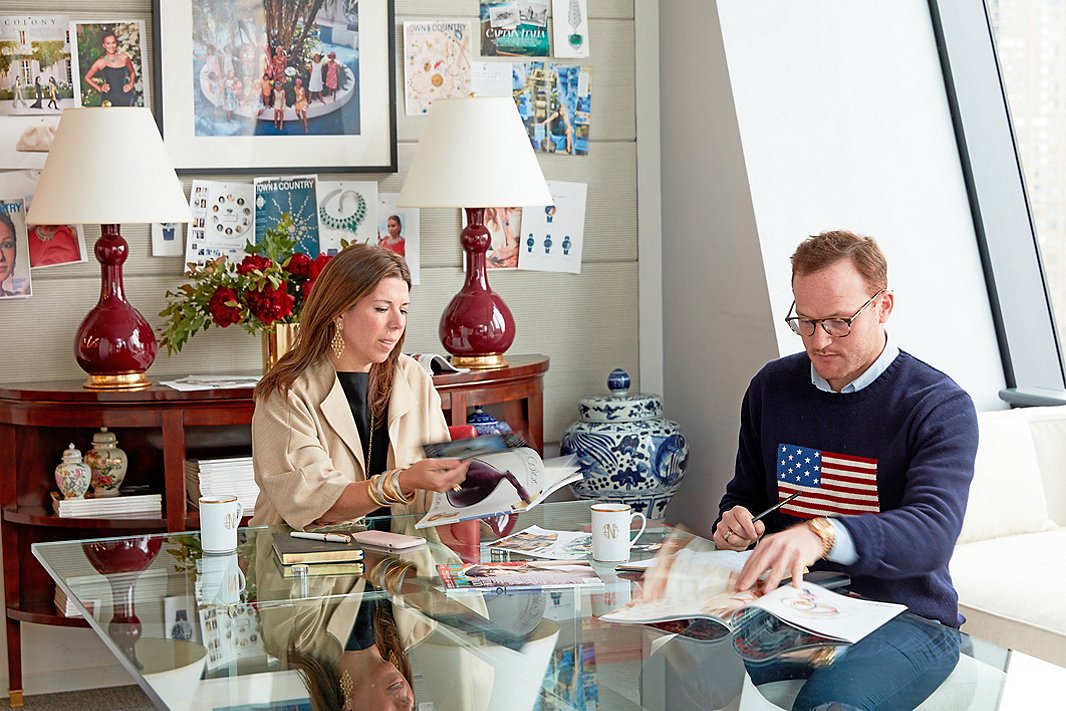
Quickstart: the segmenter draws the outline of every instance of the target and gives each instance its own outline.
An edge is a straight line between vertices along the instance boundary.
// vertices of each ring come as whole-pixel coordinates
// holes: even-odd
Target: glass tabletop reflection
[[[768,695],[751,687],[753,645],[792,654],[798,664],[832,664],[833,642],[798,644],[787,625],[754,615],[733,630],[700,619],[651,625],[612,624],[599,618],[642,596],[641,574],[593,562],[603,585],[532,589],[505,587],[444,591],[437,565],[530,559],[484,546],[502,534],[534,526],[555,531],[588,531],[589,502],[546,503],[507,520],[415,531],[416,516],[362,523],[426,537],[427,544],[399,554],[365,547],[360,573],[302,575],[279,564],[272,548],[273,534],[288,532],[286,527],[241,528],[237,551],[228,555],[203,555],[196,532],[161,534],[33,544],[33,553],[57,583],[57,602],[85,615],[90,626],[159,708],[202,709],[432,708],[437,711],[490,709],[676,709],[739,708],[747,695]],[[966,698],[998,699],[1010,653],[947,628],[961,654],[954,672],[936,693],[952,697],[952,708],[970,708]],[[671,527],[652,522],[633,560],[660,555],[659,544],[677,534]],[[671,586],[702,574],[675,561],[669,566]],[[710,542],[686,535],[685,550],[710,550]]]

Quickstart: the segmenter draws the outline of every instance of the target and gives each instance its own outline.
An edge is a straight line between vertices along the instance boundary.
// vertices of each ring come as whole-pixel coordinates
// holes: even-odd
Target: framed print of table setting
[[[394,0],[370,3],[320,3],[292,0],[229,3],[186,0],[153,0],[155,91],[155,113],[169,153],[179,173],[262,173],[276,171],[393,172],[397,171],[394,66]]]
[[[514,710],[599,708],[686,711],[720,708],[788,708],[773,688],[755,687],[746,661],[756,652],[789,648],[787,629],[771,626],[759,637],[760,625],[733,631],[691,620],[656,626],[612,623],[599,618],[641,594],[640,584],[612,565],[593,564],[603,584],[533,590],[444,591],[436,567],[458,561],[455,551],[435,541],[401,554],[363,548],[363,574],[285,576],[272,547],[273,535],[287,528],[241,528],[236,560],[246,577],[236,576],[235,597],[219,603],[196,533],[145,534],[109,539],[33,543],[33,554],[92,629],[159,708],[305,708],[310,699],[297,668],[300,654],[338,653],[380,618],[411,632],[383,641],[406,682],[403,693],[416,704],[431,702],[436,709]],[[996,709],[1009,707],[1000,701],[1011,685],[1017,654],[946,627],[941,629],[959,655],[955,670],[920,708]],[[583,501],[548,503],[521,514],[518,526],[581,532],[589,526],[589,503]],[[194,600],[196,609],[185,612],[190,628],[175,635],[166,600],[177,596]],[[346,685],[341,674],[340,692],[357,697],[368,688],[362,674]],[[410,530],[417,515],[392,517],[393,530]],[[671,529],[655,522],[643,539],[669,536]],[[830,655],[817,654],[808,660],[813,665],[834,663]],[[482,545],[480,562],[491,565],[496,554]],[[901,618],[937,629],[941,627],[904,612]],[[709,540],[693,539],[700,547],[711,548]],[[358,643],[343,654],[360,654]],[[1049,678],[1043,692],[1053,699]],[[673,564],[670,576],[685,570]]]

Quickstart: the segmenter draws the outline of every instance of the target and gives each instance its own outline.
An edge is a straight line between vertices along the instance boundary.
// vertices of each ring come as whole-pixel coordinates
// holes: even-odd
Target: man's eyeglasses
[[[850,334],[853,321],[881,295],[887,291],[887,287],[879,290],[850,317],[844,318],[810,319],[791,315],[795,305],[795,301],[793,301],[785,321],[796,334],[805,337],[814,336],[816,327],[820,324],[822,328],[828,335],[839,338],[845,337]]]

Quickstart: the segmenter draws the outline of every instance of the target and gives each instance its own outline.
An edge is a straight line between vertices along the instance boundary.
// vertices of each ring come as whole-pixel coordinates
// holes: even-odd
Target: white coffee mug
[[[629,560],[631,546],[645,531],[647,521],[644,514],[632,511],[631,505],[617,503],[599,503],[591,505],[593,559],[606,562],[623,562]],[[641,526],[635,537],[629,537],[631,521],[638,516],[641,520]]]
[[[239,564],[236,552],[222,555],[204,555],[197,561],[196,598],[199,603],[207,605],[214,604],[229,605],[238,603],[246,585],[245,575]]]
[[[243,515],[243,508],[235,496],[206,496],[199,499],[201,542],[202,550],[206,553],[230,553],[237,549],[237,531]]]

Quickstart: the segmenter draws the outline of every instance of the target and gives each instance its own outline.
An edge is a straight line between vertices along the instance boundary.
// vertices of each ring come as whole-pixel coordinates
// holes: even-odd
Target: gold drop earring
[[[334,333],[330,341],[330,346],[338,360],[341,357],[345,347],[345,343],[342,336],[342,326],[341,322],[336,322]]]

